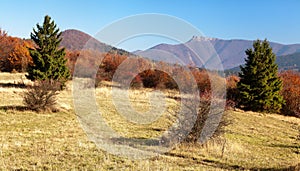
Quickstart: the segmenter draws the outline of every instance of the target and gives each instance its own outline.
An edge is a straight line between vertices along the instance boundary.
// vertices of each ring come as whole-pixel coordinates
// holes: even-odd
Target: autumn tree
[[[282,81],[278,77],[278,67],[275,61],[277,56],[273,53],[268,41],[266,40],[262,41],[258,40],[253,43],[253,49],[247,49],[246,52],[247,58],[245,59],[246,63],[244,67],[241,67],[241,73],[239,73],[240,78],[240,82],[238,84],[238,88],[240,95],[240,104],[244,109],[248,110],[264,112],[277,112],[281,109],[284,102],[283,98],[280,93],[282,86]]]
[[[8,51],[8,39],[7,32],[1,29],[0,30],[0,69],[2,72],[5,68],[5,62]]]
[[[299,117],[300,117],[300,74],[299,72],[291,71],[287,71],[280,73],[280,78],[282,79],[283,83],[283,88],[281,92],[285,100],[285,104],[283,106],[282,110],[283,114],[288,115]]]
[[[24,40],[19,38],[8,36],[6,32],[2,30],[0,30],[0,70],[6,72],[18,71],[19,72],[25,72],[29,63],[31,63],[31,58],[29,54],[28,47],[33,47],[33,43],[32,42],[28,40]]]
[[[0,46],[1,44],[0,49],[0,54],[4,54],[3,53],[5,50],[5,46],[7,42],[7,36],[8,38],[7,33],[7,32],[1,29],[0,30]]]
[[[13,42],[12,44],[11,51],[8,53],[6,69],[8,72],[15,71],[13,70],[20,72],[26,72],[28,65],[30,65],[32,63],[32,59],[29,53],[28,48],[33,48],[33,44],[30,41],[22,40],[18,38],[11,38]]]
[[[115,54],[111,53],[107,52],[109,53],[104,54],[104,57],[99,66],[99,72],[97,73],[101,74],[101,77],[105,79],[103,80],[111,81],[113,77],[115,72],[119,66],[123,61],[127,59],[127,56],[123,55]]]
[[[37,46],[35,49],[30,49],[29,51],[33,61],[33,65],[28,66],[28,73],[27,78],[33,81],[36,80],[52,80],[57,81],[64,84],[66,80],[70,77],[70,73],[66,65],[65,52],[65,48],[59,48],[60,42],[62,41],[61,37],[61,33],[52,19],[47,14],[44,18],[43,25],[36,24],[37,29],[33,29],[33,31],[31,34],[31,38]]]

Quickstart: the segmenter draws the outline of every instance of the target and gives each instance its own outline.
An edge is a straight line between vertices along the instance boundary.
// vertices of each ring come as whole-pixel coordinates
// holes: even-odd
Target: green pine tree
[[[258,40],[253,43],[253,49],[247,49],[246,52],[247,57],[245,66],[243,68],[241,65],[241,73],[239,73],[240,78],[240,82],[238,84],[238,89],[240,93],[240,104],[244,109],[249,110],[263,112],[279,112],[284,102],[283,98],[280,94],[280,90],[282,89],[282,82],[277,75],[278,71],[278,67],[276,63],[276,55],[273,53],[268,41],[266,40],[262,41]]]
[[[66,65],[65,52],[65,48],[59,48],[59,45],[62,39],[60,37],[61,33],[54,22],[47,14],[44,19],[43,25],[36,24],[37,30],[33,29],[33,31],[31,34],[31,38],[36,44],[36,49],[29,49],[30,55],[33,61],[33,65],[28,67],[28,75],[25,76],[32,81],[39,80],[52,80],[57,81],[64,84],[70,76],[70,73]]]

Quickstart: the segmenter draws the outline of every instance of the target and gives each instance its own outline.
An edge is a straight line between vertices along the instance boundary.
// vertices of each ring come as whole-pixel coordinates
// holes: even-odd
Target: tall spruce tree
[[[33,28],[33,32],[31,34],[31,38],[36,44],[36,49],[29,49],[30,55],[33,61],[33,65],[28,67],[28,75],[25,76],[32,81],[39,80],[52,80],[57,81],[64,84],[70,76],[70,73],[66,65],[65,53],[65,49],[59,47],[60,43],[62,39],[60,37],[61,33],[54,22],[47,14],[44,18],[43,25],[36,24],[37,30]]]
[[[248,49],[244,52],[246,52],[247,58],[245,59],[246,63],[244,67],[241,66],[241,73],[239,73],[240,78],[240,82],[238,84],[238,89],[240,93],[240,104],[245,110],[249,110],[263,112],[278,112],[281,108],[284,102],[283,98],[280,94],[280,90],[282,89],[282,82],[277,75],[278,71],[278,67],[276,63],[276,55],[273,53],[268,41],[266,40],[262,41],[258,40],[253,43],[253,49]]]

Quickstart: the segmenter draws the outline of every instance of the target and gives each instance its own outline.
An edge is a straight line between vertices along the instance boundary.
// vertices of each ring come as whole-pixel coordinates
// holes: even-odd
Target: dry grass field
[[[273,114],[263,114],[251,112],[235,111],[226,111],[226,115],[232,123],[226,127],[226,133],[220,138],[208,141],[205,145],[197,145],[183,144],[175,146],[173,150],[161,155],[146,160],[133,160],[112,155],[96,147],[94,143],[88,139],[78,120],[74,111],[71,82],[66,89],[59,94],[58,103],[59,112],[53,113],[38,113],[26,110],[22,103],[22,94],[26,89],[12,86],[22,82],[31,83],[25,79],[24,74],[16,74],[0,73],[0,170],[141,170],[145,171],[160,170],[283,170],[296,170],[295,166],[300,163],[300,142],[299,137],[300,119]],[[175,114],[178,109],[178,102],[169,96],[175,96],[177,92],[165,92],[167,110],[154,122],[147,124],[140,124],[129,122],[118,113],[111,98],[110,87],[101,87],[96,89],[97,104],[108,125],[125,137],[148,138],[159,135],[174,122]],[[148,111],[151,105],[148,98],[152,90],[145,89],[143,90],[132,90],[129,94],[131,105],[138,111]]]

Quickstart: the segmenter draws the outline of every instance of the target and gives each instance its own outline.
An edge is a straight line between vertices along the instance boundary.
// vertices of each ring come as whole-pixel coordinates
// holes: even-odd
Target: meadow
[[[79,122],[74,109],[72,91],[72,82],[68,82],[67,88],[58,95],[58,112],[44,112],[38,113],[26,109],[22,102],[23,93],[26,89],[17,85],[21,83],[31,84],[23,74],[0,73],[0,170],[7,170],[296,170],[300,168],[300,119],[276,114],[266,114],[236,110],[226,110],[225,115],[231,123],[225,129],[225,133],[221,137],[213,139],[202,145],[198,144],[178,144],[169,152],[145,160],[134,160],[113,155],[99,148],[88,138]],[[118,114],[111,97],[111,87],[104,85],[96,89],[97,104],[109,126],[125,137],[149,138],[160,134],[174,122],[175,114],[178,109],[178,101],[174,100],[177,92],[169,91],[164,92],[166,100],[167,110],[153,123],[140,125],[128,121]],[[137,111],[148,111],[151,105],[148,99],[151,89],[130,90],[130,102]]]

